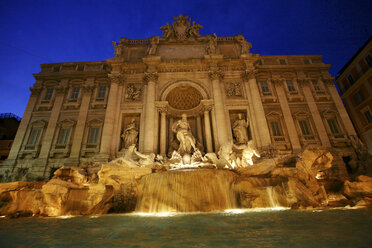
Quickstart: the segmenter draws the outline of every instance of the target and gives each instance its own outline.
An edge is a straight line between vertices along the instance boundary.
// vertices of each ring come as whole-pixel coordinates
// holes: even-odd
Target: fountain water
[[[136,208],[136,212],[199,212],[220,211],[226,209],[232,209],[237,207],[236,198],[231,186],[235,178],[235,173],[227,170],[220,170],[199,169],[195,170],[185,170],[169,171],[161,173],[156,173],[145,176],[141,179],[139,186],[138,199]]]
[[[267,187],[266,188],[266,189],[268,196],[270,204],[270,207],[275,208],[280,207],[280,206],[277,199],[275,189],[271,186]]]

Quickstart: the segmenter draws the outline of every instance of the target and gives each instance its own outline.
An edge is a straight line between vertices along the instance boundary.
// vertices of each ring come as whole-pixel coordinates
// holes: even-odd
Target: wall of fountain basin
[[[14,182],[0,184],[0,215],[11,217],[36,216],[91,215],[114,213],[143,212],[147,213],[168,212],[210,212],[241,208],[261,208],[284,207],[295,209],[342,206],[351,205],[372,205],[372,178],[364,175],[357,176],[353,181],[342,173],[335,173],[333,157],[329,151],[319,149],[317,150],[306,150],[297,156],[279,159],[260,159],[253,166],[231,170],[227,169],[205,169],[201,168],[170,170],[164,167],[141,167],[131,168],[123,161],[85,167],[63,167],[56,171],[54,176],[49,182]]]

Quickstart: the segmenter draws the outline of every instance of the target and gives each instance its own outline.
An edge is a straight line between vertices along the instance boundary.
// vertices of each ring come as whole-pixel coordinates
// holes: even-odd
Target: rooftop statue
[[[236,41],[241,45],[241,54],[249,54],[249,51],[252,46],[252,44],[246,41],[243,35],[239,34],[235,36]]]
[[[174,17],[174,21],[172,23],[172,27],[168,22],[163,26],[159,29],[163,31],[163,38],[164,38],[169,41],[182,41],[187,40],[191,38],[196,38],[200,37],[199,30],[200,29],[204,27],[200,24],[196,24],[194,20],[192,24],[188,18],[188,16],[183,16],[181,13],[178,17]]]

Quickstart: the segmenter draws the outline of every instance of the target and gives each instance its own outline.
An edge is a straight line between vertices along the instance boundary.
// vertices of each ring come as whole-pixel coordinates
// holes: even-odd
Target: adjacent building
[[[108,161],[118,157],[134,142],[139,152],[146,154],[153,153],[169,156],[179,145],[171,126],[185,114],[192,133],[196,139],[198,148],[204,153],[217,152],[222,145],[228,142],[240,143],[234,128],[238,122],[245,126],[248,139],[252,140],[262,155],[276,154],[281,155],[295,153],[305,148],[325,147],[333,150],[340,157],[354,157],[354,152],[350,145],[350,136],[355,136],[355,131],[328,71],[330,65],[323,63],[321,55],[297,55],[261,56],[250,52],[251,44],[241,35],[222,37],[215,35],[200,35],[199,30],[202,26],[190,21],[188,17],[180,15],[171,23],[161,27],[164,35],[141,39],[121,38],[119,42],[113,42],[116,56],[100,61],[42,64],[40,73],[34,74],[35,80],[27,106],[8,159],[0,168],[0,173],[10,172],[14,174],[20,171],[28,178],[48,178],[55,169],[65,165],[77,165],[91,161]],[[339,166],[339,173],[346,173],[345,167]]]
[[[10,150],[16,134],[21,118],[11,113],[1,113],[0,116],[0,164],[8,157]]]
[[[341,92],[341,97],[359,136],[363,142],[367,145],[369,151],[372,155],[372,36],[358,51],[345,65],[340,71],[336,79],[336,82]]]

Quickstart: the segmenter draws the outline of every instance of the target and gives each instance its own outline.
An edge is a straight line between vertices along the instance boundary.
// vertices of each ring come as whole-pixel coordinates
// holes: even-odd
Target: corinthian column
[[[204,108],[204,123],[205,135],[206,145],[207,151],[208,153],[213,152],[212,138],[210,120],[209,113],[212,107],[211,105],[205,105]]]
[[[101,155],[102,155],[108,158],[111,154],[111,142],[113,142],[112,138],[114,126],[115,114],[117,114],[116,106],[118,92],[118,86],[120,83],[122,79],[119,75],[110,75],[110,88],[107,105],[102,135],[100,150]]]
[[[145,115],[144,123],[145,127],[144,132],[144,141],[143,152],[146,153],[150,153],[154,152],[154,148],[155,126],[155,90],[155,85],[157,81],[158,77],[157,73],[155,72],[153,73],[146,73],[144,79],[144,83],[147,83],[147,90],[145,106],[145,110],[144,117]]]
[[[213,95],[215,111],[215,116],[217,124],[217,134],[219,145],[227,144],[228,140],[228,134],[226,124],[226,119],[223,101],[220,84],[220,79],[223,78],[223,74],[219,71],[213,71],[208,74],[212,83],[213,91]]]
[[[255,71],[253,70],[251,71],[247,71],[242,74],[242,79],[247,83],[250,95],[252,106],[253,104],[253,117],[255,120],[255,128],[260,140],[261,147],[266,147],[270,145],[271,143],[271,139],[265,114],[260,94],[258,88],[255,76]]]

